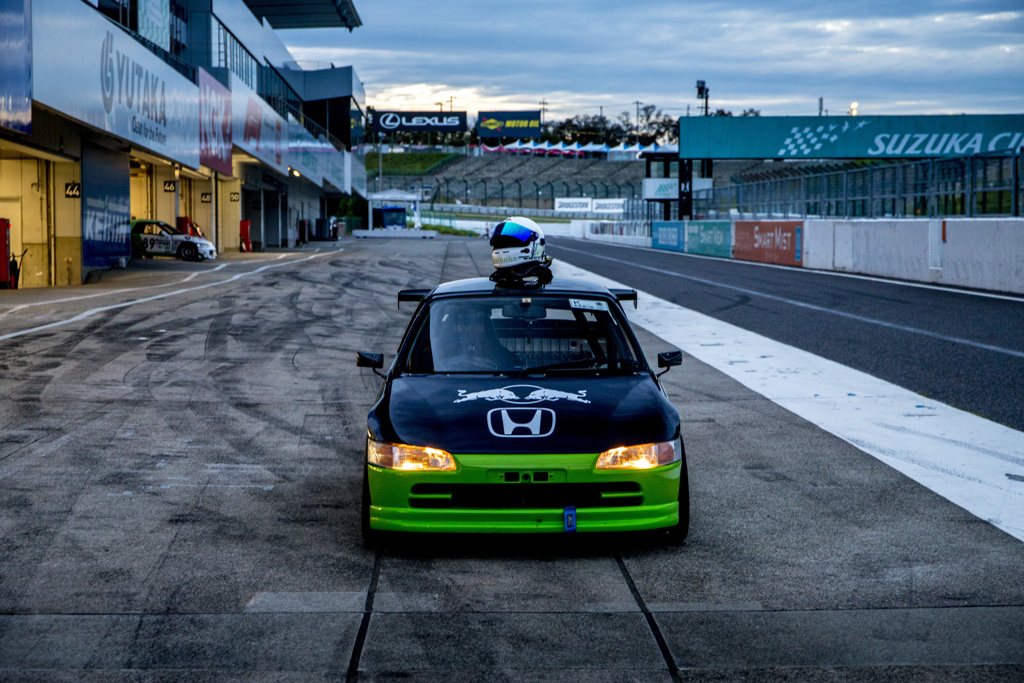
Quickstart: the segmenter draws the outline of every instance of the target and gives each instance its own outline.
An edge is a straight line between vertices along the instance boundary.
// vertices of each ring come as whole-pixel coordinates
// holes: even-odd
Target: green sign
[[[688,221],[686,225],[686,246],[685,251],[688,253],[727,258],[732,257],[732,221]]]
[[[917,158],[957,156],[1017,150],[1024,146],[1024,114],[1005,115],[864,116],[796,117],[684,117],[680,119],[679,157],[683,159],[816,159]]]

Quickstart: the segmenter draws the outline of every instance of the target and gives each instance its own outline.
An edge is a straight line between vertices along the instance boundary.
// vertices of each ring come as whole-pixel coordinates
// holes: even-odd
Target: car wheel
[[[364,547],[371,549],[376,548],[380,543],[382,539],[382,532],[372,529],[370,525],[370,507],[371,503],[368,479],[368,468],[364,465],[361,502],[361,528]]]
[[[675,526],[668,528],[667,533],[668,539],[671,544],[682,544],[688,536],[690,512],[689,509],[689,499],[688,478],[685,457],[684,455],[681,465],[680,480],[680,484],[678,496],[679,510],[679,518],[678,522]]]
[[[178,255],[182,260],[191,261],[198,259],[198,250],[195,245],[187,243],[182,245],[179,249]]]

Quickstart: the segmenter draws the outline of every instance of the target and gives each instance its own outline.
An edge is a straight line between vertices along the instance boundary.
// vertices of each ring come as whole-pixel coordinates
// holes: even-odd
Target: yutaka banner
[[[540,109],[530,111],[513,111],[479,112],[476,127],[478,137],[482,139],[510,137],[519,138],[539,138],[541,134],[540,117]]]
[[[33,100],[54,110],[191,168],[200,167],[198,87],[90,6],[77,0],[32,0],[32,52]]]
[[[31,132],[31,114],[32,86],[31,69],[32,61],[31,38],[31,9],[30,0],[6,0],[0,14],[0,63],[4,64],[0,72],[0,126],[26,134]]]
[[[1018,150],[1024,143],[1024,115],[936,115],[930,116],[753,117],[684,117],[680,119],[679,157],[683,159],[850,158],[918,158],[960,156]]]
[[[205,70],[198,68],[200,120],[200,161],[202,165],[227,175],[232,175],[232,127],[231,92]]]
[[[373,128],[374,134],[385,133],[427,132],[438,133],[460,133],[467,131],[467,117],[466,112],[450,112],[437,111],[431,112],[377,111],[374,113]]]

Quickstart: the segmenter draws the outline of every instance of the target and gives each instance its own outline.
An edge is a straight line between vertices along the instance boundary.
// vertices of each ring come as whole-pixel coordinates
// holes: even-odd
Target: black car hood
[[[455,453],[596,453],[613,447],[663,441],[673,438],[678,430],[679,416],[648,373],[638,373],[624,376],[568,376],[556,378],[516,378],[447,375],[401,376],[390,382],[368,420],[374,436],[386,441],[439,448]]]

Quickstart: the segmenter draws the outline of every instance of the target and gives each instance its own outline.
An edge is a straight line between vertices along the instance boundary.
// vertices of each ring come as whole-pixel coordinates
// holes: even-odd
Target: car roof
[[[471,278],[443,283],[434,288],[430,295],[431,297],[448,296],[464,294],[476,295],[489,294],[499,295],[518,294],[576,294],[593,295],[614,298],[613,294],[605,287],[589,281],[565,278],[554,278],[549,284],[536,287],[510,288],[498,285],[487,278]]]

